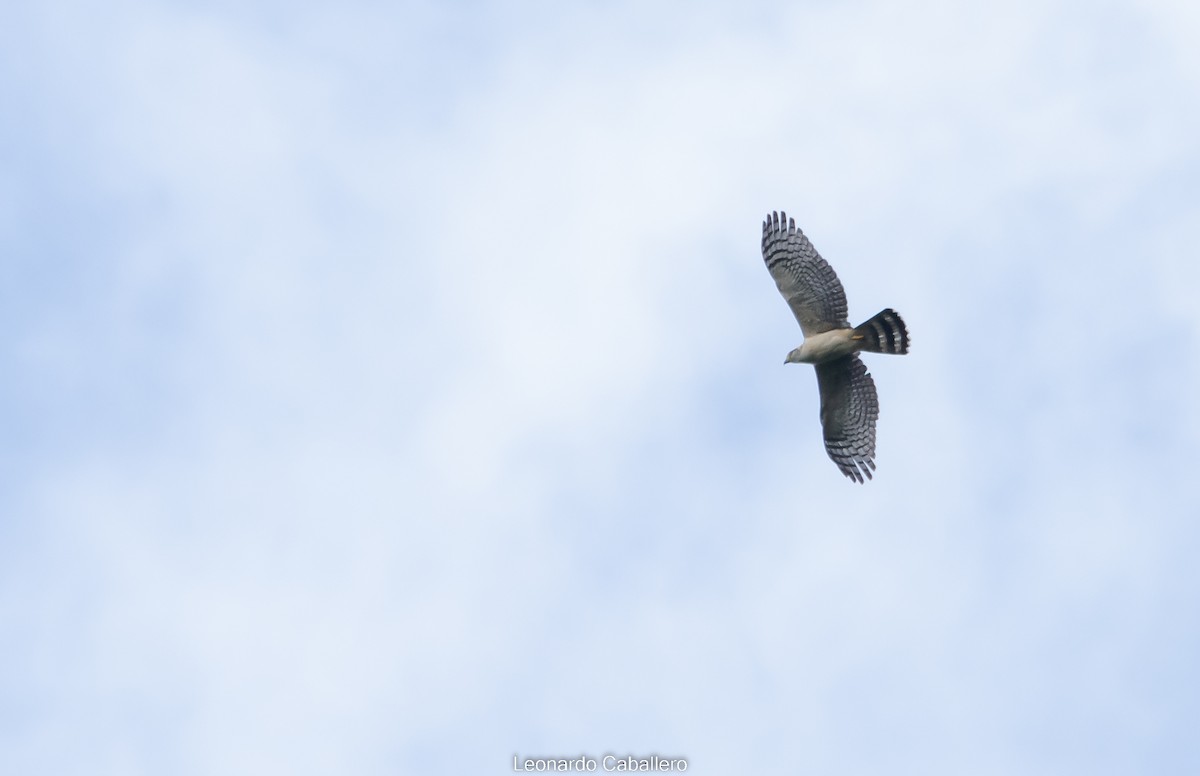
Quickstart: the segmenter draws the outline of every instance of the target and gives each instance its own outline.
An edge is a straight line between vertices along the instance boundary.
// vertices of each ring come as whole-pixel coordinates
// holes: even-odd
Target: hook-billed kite
[[[826,451],[844,475],[860,483],[871,478],[875,465],[875,430],[879,412],[875,383],[857,354],[861,352],[904,354],[908,352],[909,336],[902,318],[889,307],[857,327],[850,327],[845,292],[834,270],[818,253],[794,221],[781,212],[770,214],[763,223],[762,252],[766,265],[802,329],[805,341],[786,356],[785,363],[809,363],[815,366],[821,403],[820,414]]]

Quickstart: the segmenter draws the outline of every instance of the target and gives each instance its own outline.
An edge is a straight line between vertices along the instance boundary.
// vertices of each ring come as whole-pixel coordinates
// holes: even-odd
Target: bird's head
[[[785,359],[785,364],[792,363],[802,363],[801,352],[801,348],[796,348],[790,351]]]

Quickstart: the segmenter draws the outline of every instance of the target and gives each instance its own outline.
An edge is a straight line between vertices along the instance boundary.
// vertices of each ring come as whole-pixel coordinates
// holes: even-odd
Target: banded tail
[[[909,337],[905,324],[899,314],[889,308],[882,311],[854,329],[853,333],[855,340],[861,340],[860,347],[861,351],[901,355],[908,353]]]

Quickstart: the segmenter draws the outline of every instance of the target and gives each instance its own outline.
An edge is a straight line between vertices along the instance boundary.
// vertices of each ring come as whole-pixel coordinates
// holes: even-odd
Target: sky
[[[682,756],[697,774],[1128,774],[1200,772],[1199,497],[1191,479],[1200,454],[1200,277],[1194,247],[1200,200],[1200,8],[1189,2],[486,2],[50,2],[0,5],[0,772],[52,774],[503,774],[518,757]],[[812,370],[782,361],[802,336],[760,260],[761,219],[785,209],[842,277],[854,322],[892,306],[908,321],[911,354],[867,359],[881,396],[876,478],[862,487],[845,480],[823,452]]]

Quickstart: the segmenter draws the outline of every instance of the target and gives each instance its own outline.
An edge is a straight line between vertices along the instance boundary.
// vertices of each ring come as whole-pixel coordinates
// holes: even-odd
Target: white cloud
[[[1186,185],[1154,193],[1194,161],[1191,106],[1173,99],[1191,76],[1163,6],[1074,23],[1069,7],[899,8],[871,4],[839,8],[559,9],[297,9],[284,20],[256,10],[205,13],[138,4],[85,26],[30,14],[40,45],[24,44],[45,92],[30,98],[29,126],[74,128],[27,150],[43,161],[65,146],[69,162],[37,190],[26,176],[3,186],[30,213],[46,194],[74,190],[67,214],[108,214],[111,228],[63,242],[66,267],[98,277],[98,294],[47,285],[4,342],[5,365],[28,376],[5,416],[27,410],[49,435],[7,503],[17,509],[0,597],[14,659],[0,678],[12,699],[1,730],[14,770],[103,771],[467,773],[506,767],[512,755],[657,750],[711,770],[878,772],[1136,771],[1166,746],[1176,765],[1194,757],[1173,719],[1186,703],[1118,679],[1171,623],[1170,590],[1193,590],[1182,462],[1196,449],[1194,336],[1179,342],[1177,370],[1149,366],[1137,328],[1189,320],[1181,236],[1197,205]],[[858,490],[843,483],[820,449],[813,377],[779,363],[799,335],[758,259],[758,219],[786,206],[844,278],[856,319],[895,305],[915,333],[911,357],[872,362],[883,404],[878,480]],[[38,236],[19,227],[6,239],[36,257]],[[1166,419],[1148,422],[1137,402],[1149,390]],[[1165,740],[1136,727],[1138,716],[1167,721]],[[1167,652],[1164,671],[1191,671],[1185,658]],[[84,434],[52,421],[93,416]]]

